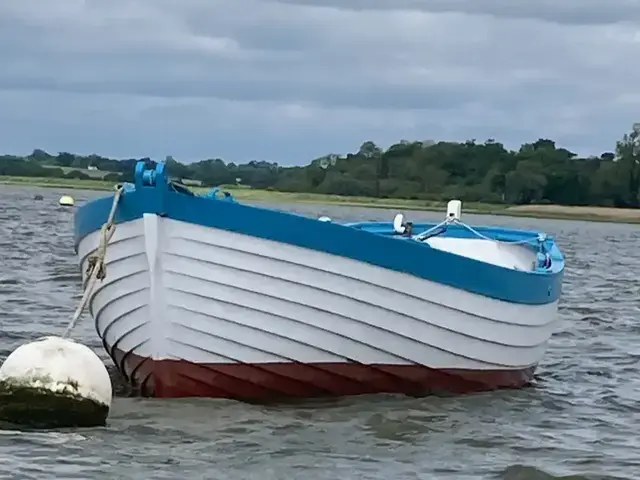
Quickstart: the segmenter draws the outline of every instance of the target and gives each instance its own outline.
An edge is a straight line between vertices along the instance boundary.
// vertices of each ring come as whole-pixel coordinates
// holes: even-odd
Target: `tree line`
[[[253,188],[290,192],[307,192],[353,196],[438,200],[457,198],[469,202],[521,204],[548,203],[567,205],[592,205],[640,208],[640,125],[634,125],[632,131],[621,138],[613,151],[583,158],[547,139],[524,144],[515,152],[492,138],[482,143],[471,140],[465,142],[401,141],[384,150],[371,141],[364,142],[356,152],[343,155],[329,154],[315,159],[305,166],[285,166],[263,161],[252,161],[245,164],[226,163],[218,157],[184,165],[169,156],[165,161],[174,180],[187,184],[196,182],[206,186],[238,184]],[[64,152],[54,155],[38,149],[25,157],[0,155],[0,175],[90,179],[88,168],[100,170],[104,180],[116,182],[132,181],[134,166],[139,159],[116,160],[96,155],[82,156]],[[152,160],[143,159],[153,165]]]

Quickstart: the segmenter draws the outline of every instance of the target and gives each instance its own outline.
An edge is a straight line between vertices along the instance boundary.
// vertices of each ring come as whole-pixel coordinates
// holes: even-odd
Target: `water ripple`
[[[521,480],[636,479],[640,470],[640,441],[637,437],[640,399],[640,280],[640,229],[636,226],[544,220],[468,216],[471,221],[545,230],[557,237],[567,257],[568,265],[560,314],[563,320],[532,388],[455,398],[414,399],[384,395],[266,407],[203,399],[159,401],[126,397],[128,389],[119,383],[108,428],[40,433],[0,431],[0,478],[28,479],[85,478],[173,479],[186,477],[233,480],[302,478],[319,479],[351,478],[366,479],[486,479]],[[3,186],[0,195],[0,246],[3,254],[0,270],[0,359],[24,342],[46,334],[61,334],[73,313],[82,287],[73,252],[72,212],[56,205],[63,191]],[[390,220],[394,212],[312,205],[281,206],[304,214],[327,215],[339,220]],[[88,318],[81,319],[73,334],[107,360]],[[409,213],[413,220],[439,218],[435,213]],[[78,204],[97,195],[89,192],[74,192]],[[33,202],[34,194],[42,194],[45,201]]]

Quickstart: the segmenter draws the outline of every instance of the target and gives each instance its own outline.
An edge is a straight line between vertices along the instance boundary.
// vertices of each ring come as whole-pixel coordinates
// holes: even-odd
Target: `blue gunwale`
[[[154,213],[164,217],[212,228],[225,230],[349,258],[511,303],[534,305],[547,304],[558,300],[561,295],[564,259],[554,240],[550,237],[544,242],[552,260],[551,269],[525,272],[508,269],[452,254],[415,241],[403,241],[394,235],[391,222],[364,222],[345,224],[327,222],[291,213],[239,203],[227,198],[200,196],[170,188],[165,175],[163,165],[157,165],[155,182],[141,163],[136,168],[136,185],[126,184],[115,217],[117,224],[142,218],[144,213]],[[75,247],[87,235],[100,229],[111,211],[113,195],[89,202],[78,209],[75,215]],[[530,239],[535,240],[540,232],[490,227],[473,227],[487,237],[509,241]],[[449,226],[444,235],[470,238],[474,235],[463,227]],[[414,224],[414,231],[419,232],[436,225],[433,223]]]

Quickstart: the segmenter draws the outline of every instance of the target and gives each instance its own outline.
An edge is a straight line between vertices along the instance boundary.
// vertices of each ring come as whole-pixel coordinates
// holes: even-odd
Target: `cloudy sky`
[[[35,148],[122,157],[173,156],[185,162],[218,156],[234,162],[261,159],[287,164],[304,163],[319,155],[352,151],[369,138],[385,147],[401,139],[461,140],[494,138],[511,147],[545,136],[581,154],[596,154],[612,149],[616,140],[640,118],[640,0],[1,0],[0,11],[0,152],[26,154]]]

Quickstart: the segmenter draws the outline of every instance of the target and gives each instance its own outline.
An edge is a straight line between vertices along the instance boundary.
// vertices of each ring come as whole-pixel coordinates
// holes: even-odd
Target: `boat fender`
[[[59,337],[46,337],[22,345],[12,352],[0,367],[0,421],[29,428],[56,428],[104,426],[110,410],[112,398],[112,386],[108,371],[98,356],[88,347],[72,340]]]
[[[538,252],[536,258],[536,262],[537,268],[542,269],[547,269],[551,267],[552,263],[551,256],[547,253]]]
[[[396,214],[393,221],[393,225],[394,231],[398,234],[404,234],[406,230],[406,223],[404,215],[401,213],[397,213],[399,214]]]
[[[459,200],[450,200],[447,205],[447,209],[446,218],[451,219],[460,220],[461,218],[462,206],[462,202]]]

